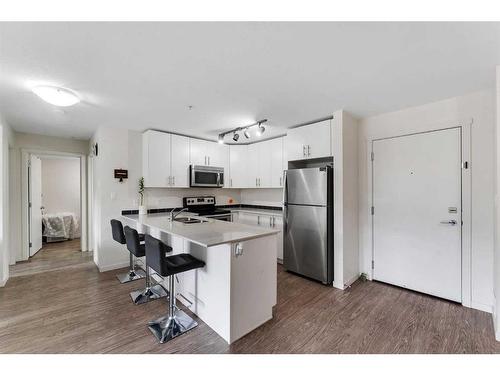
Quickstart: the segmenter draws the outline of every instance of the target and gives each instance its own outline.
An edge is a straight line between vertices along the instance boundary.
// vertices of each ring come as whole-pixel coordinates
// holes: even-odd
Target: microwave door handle
[[[217,187],[220,187],[220,173],[217,173]]]

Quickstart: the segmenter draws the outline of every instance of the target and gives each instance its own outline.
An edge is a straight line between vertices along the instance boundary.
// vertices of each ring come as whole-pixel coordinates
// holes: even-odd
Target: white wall
[[[368,143],[373,139],[442,128],[443,126],[456,125],[461,122],[473,120],[472,131],[472,158],[471,162],[472,180],[472,212],[471,297],[472,307],[491,311],[493,303],[493,218],[494,196],[493,188],[494,170],[494,127],[495,99],[494,90],[485,90],[466,95],[407,109],[366,118],[360,121],[359,138],[359,211],[360,233],[359,241],[360,249],[360,270],[368,274],[371,267],[371,248],[368,180],[369,168],[367,149]]]
[[[5,285],[9,277],[10,249],[10,244],[12,240],[9,229],[10,214],[11,208],[9,194],[9,157],[10,159],[9,145],[12,145],[14,138],[13,134],[8,124],[0,117],[0,189],[1,187],[0,196],[0,287]]]
[[[496,339],[500,342],[500,66],[497,66],[496,71],[496,110],[495,143],[496,147],[495,160],[495,216],[494,237],[495,241],[494,252],[494,292],[495,304],[493,317],[496,335]]]
[[[10,210],[10,231],[11,236],[10,257],[10,264],[14,264],[17,261],[22,260],[21,242],[22,244],[21,201],[21,149],[74,153],[83,154],[88,154],[89,148],[89,144],[88,140],[78,140],[66,138],[54,137],[17,132],[13,132],[13,147],[10,153],[11,157],[10,164],[10,184],[12,191],[10,198],[11,209]]]
[[[42,204],[45,208],[45,213],[50,214],[65,212],[74,213],[80,221],[80,162],[79,158],[73,158],[69,157],[59,158],[47,157],[41,156],[42,182]]]

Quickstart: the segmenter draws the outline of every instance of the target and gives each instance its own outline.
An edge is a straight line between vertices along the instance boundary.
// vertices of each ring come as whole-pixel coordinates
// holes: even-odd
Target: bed
[[[75,239],[80,237],[80,230],[78,218],[74,213],[66,212],[60,212],[62,213],[44,214],[42,217],[42,234],[46,242],[55,242]]]

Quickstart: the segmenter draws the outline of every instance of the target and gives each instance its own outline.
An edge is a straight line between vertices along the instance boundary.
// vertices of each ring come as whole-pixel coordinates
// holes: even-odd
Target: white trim
[[[492,315],[494,331],[496,340],[499,341],[500,341],[500,328],[498,325],[498,319],[496,306],[496,299],[497,298],[493,297],[493,302]]]
[[[126,268],[130,267],[129,266],[129,261],[125,262],[117,263],[113,264],[104,266],[100,266],[96,264],[99,270],[99,272],[105,272],[117,269]]]
[[[466,120],[427,125],[422,131],[405,133],[396,131],[393,135],[386,135],[382,137],[371,137],[366,140],[367,161],[368,203],[368,212],[366,213],[369,217],[369,244],[371,252],[369,270],[367,273],[369,280],[373,280],[373,270],[371,267],[371,262],[374,258],[373,227],[373,217],[371,214],[371,208],[373,204],[373,164],[371,158],[371,153],[373,149],[373,141],[390,138],[431,132],[453,128],[461,127],[462,141],[462,160],[470,162],[467,170],[462,169],[462,219],[463,223],[462,232],[462,305],[484,311],[491,312],[491,306],[489,306],[490,311],[488,311],[488,305],[477,303],[472,304],[471,288],[472,276],[471,278],[472,254],[471,232],[472,212],[471,205],[472,199],[471,176],[473,163],[471,153],[471,126],[474,120],[470,118]]]
[[[486,304],[479,302],[471,301],[470,306],[467,306],[467,307],[478,310],[483,311],[489,313],[493,313],[493,306],[488,304]],[[463,303],[462,304],[465,306]]]
[[[344,289],[350,287],[353,283],[359,279],[360,275],[361,274],[357,274],[350,279],[344,284]]]
[[[0,280],[0,287],[4,287],[9,279],[8,275],[7,277],[3,278],[5,279]]]
[[[88,237],[88,227],[86,222],[84,223],[87,219],[87,182],[86,163],[87,155],[83,153],[74,153],[24,148],[21,148],[21,232],[22,230],[20,260],[28,260],[29,256],[29,242],[28,209],[28,159],[31,154],[70,157],[75,157],[80,158],[81,176],[80,186],[81,212],[81,251],[87,251]]]
[[[343,290],[345,289],[345,287],[340,281],[340,283],[335,281],[335,279],[332,284],[333,287],[338,289]]]

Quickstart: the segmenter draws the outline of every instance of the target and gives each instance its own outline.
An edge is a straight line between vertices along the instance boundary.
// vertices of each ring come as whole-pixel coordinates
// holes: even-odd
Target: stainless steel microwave
[[[206,166],[194,165],[190,165],[190,187],[205,187],[220,188],[224,186],[224,168],[218,167]]]

